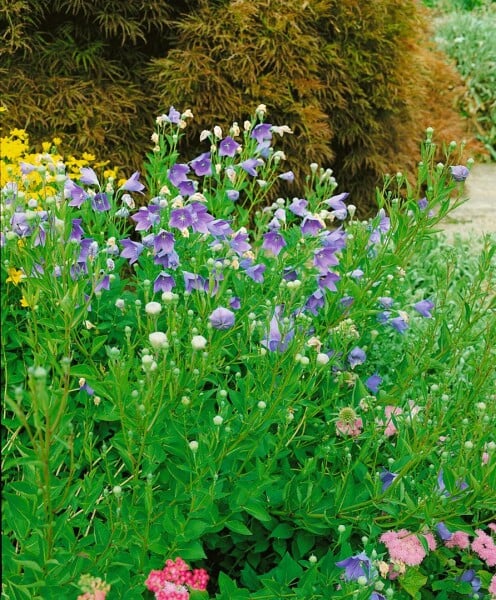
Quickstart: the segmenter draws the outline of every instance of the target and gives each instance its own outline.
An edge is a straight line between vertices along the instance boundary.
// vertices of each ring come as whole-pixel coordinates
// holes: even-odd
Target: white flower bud
[[[316,359],[317,364],[322,365],[324,365],[328,363],[330,359],[328,355],[324,353],[318,353]]]
[[[145,306],[145,312],[149,315],[155,316],[159,314],[160,314],[161,310],[162,307],[161,307],[160,303],[152,301],[153,302],[148,302]]]
[[[165,333],[158,331],[156,331],[149,334],[149,339],[150,343],[154,349],[164,348],[168,347],[168,341],[167,337]]]
[[[204,350],[207,344],[207,339],[204,337],[200,335],[194,335],[191,341],[191,344],[194,350]]]

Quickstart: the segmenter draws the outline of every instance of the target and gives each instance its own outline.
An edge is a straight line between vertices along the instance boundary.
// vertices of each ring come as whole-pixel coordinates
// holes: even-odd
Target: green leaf
[[[286,553],[282,558],[277,567],[271,570],[268,574],[272,576],[276,581],[287,586],[298,579],[302,575],[303,571],[302,567],[293,559],[289,553]]]
[[[236,582],[229,578],[226,574],[221,571],[218,578],[218,582],[220,590],[220,593],[215,596],[216,600],[247,600],[250,598],[250,594],[248,590],[238,588]]]
[[[300,557],[304,557],[313,547],[315,543],[315,537],[307,532],[303,531],[298,531],[295,538],[296,546],[297,546]]]
[[[253,498],[247,500],[242,508],[243,508],[251,515],[260,521],[264,521],[267,522],[271,520],[269,513],[265,509],[261,501]]]
[[[92,347],[91,352],[92,355],[96,354],[100,348],[104,345],[107,340],[108,336],[106,335],[102,335],[93,339]]]
[[[236,521],[227,521],[225,525],[229,529],[235,533],[237,533],[241,535],[253,535],[249,528],[242,522],[240,521],[234,520]]]
[[[89,378],[94,378],[98,376],[98,374],[96,370],[87,365],[82,364],[80,365],[75,365],[71,367],[70,371],[72,376],[80,378],[80,377]]]
[[[294,533],[294,528],[287,523],[279,523],[273,530],[270,537],[284,539],[288,539],[292,537]]]
[[[203,547],[200,541],[194,540],[196,541],[190,541],[183,544],[179,544],[178,549],[178,553],[183,559],[192,560],[197,560],[202,559],[206,557]]]
[[[417,569],[411,568],[399,579],[401,587],[413,598],[416,600],[419,600],[421,597],[419,590],[424,586],[428,579],[427,577],[421,573]]]
[[[5,523],[9,523],[15,533],[17,538],[24,541],[26,539],[31,528],[32,508],[27,500],[22,496],[6,493],[4,493],[4,509]]]

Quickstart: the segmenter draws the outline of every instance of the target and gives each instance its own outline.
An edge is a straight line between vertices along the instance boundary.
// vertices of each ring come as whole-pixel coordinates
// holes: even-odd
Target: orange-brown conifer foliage
[[[50,3],[17,0],[6,4],[0,12],[5,32],[0,74],[2,102],[8,109],[3,126],[27,127],[34,141],[62,135],[65,147],[93,152],[129,169],[138,166],[149,146],[154,117],[172,104],[179,109],[191,108],[196,118],[187,138],[189,157],[206,148],[198,143],[198,132],[215,124],[226,126],[249,117],[260,102],[267,105],[269,123],[290,125],[295,134],[282,139],[290,164],[301,183],[312,161],[333,169],[342,191],[348,190],[363,213],[373,202],[374,186],[380,183],[383,173],[410,169],[418,159],[418,147],[426,126],[434,126],[437,140],[472,139],[456,109],[456,95],[464,92],[458,77],[428,44],[428,21],[424,10],[413,0],[186,0],[182,2],[98,0],[56,0]]]

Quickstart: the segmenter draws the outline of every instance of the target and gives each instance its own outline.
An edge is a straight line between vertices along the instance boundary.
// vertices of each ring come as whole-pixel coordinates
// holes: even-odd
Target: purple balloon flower
[[[98,212],[104,212],[109,211],[111,207],[106,193],[98,193],[94,195],[91,199],[91,204],[93,209]]]
[[[168,170],[167,175],[169,180],[174,186],[178,187],[181,182],[187,180],[187,173],[191,170],[187,164],[175,164]]]
[[[319,309],[323,307],[325,303],[324,294],[321,289],[318,289],[308,298],[304,306],[304,308],[310,312],[316,317]]]
[[[223,156],[234,157],[237,150],[240,146],[232,137],[228,136],[222,140],[219,145],[219,153],[218,151],[219,156]]]
[[[84,167],[80,169],[81,176],[80,181],[81,183],[89,185],[95,185],[100,186],[97,175],[93,169],[89,167]]]
[[[257,176],[257,173],[256,168],[259,164],[259,163],[258,159],[254,158],[250,158],[245,160],[240,163],[241,168],[247,173],[252,176]]]
[[[182,230],[192,226],[193,222],[193,218],[191,212],[186,208],[179,208],[171,211],[169,221],[169,226]]]
[[[417,204],[421,211],[426,209],[428,205],[428,201],[426,197],[423,198],[417,201]]]
[[[324,246],[329,247],[336,251],[344,249],[346,246],[346,242],[347,234],[341,227],[333,231],[326,231],[321,233],[321,241]]]
[[[185,292],[190,293],[194,290],[205,291],[205,286],[208,290],[208,282],[206,282],[205,278],[200,275],[186,271],[183,271],[183,276],[185,287]]]
[[[239,195],[240,195],[238,190],[231,189],[226,191],[226,195],[229,200],[233,202],[235,202],[239,199]]]
[[[336,282],[340,280],[340,276],[338,274],[331,271],[327,271],[318,277],[318,284],[320,289],[325,288],[332,292],[337,292]]]
[[[373,394],[377,394],[379,387],[383,380],[378,374],[375,374],[371,376],[365,381],[365,385]]]
[[[130,217],[137,223],[136,228],[135,226],[136,231],[146,231],[152,227],[156,224],[160,222],[160,207],[157,205],[150,205],[146,207],[140,207],[137,213],[136,213]]]
[[[387,308],[391,308],[394,303],[394,299],[388,296],[384,297],[379,297],[378,300],[382,307]]]
[[[170,251],[172,252],[166,253],[160,253],[154,256],[154,264],[161,266],[164,269],[171,269],[176,270],[180,263],[179,256],[175,250]]]
[[[170,123],[174,124],[178,124],[181,118],[181,113],[174,108],[174,106],[170,106],[169,112],[166,118]]]
[[[470,172],[468,168],[462,165],[458,165],[454,166],[451,166],[451,175],[453,179],[457,182],[462,182],[466,180]]]
[[[175,242],[173,234],[162,229],[154,237],[153,242],[154,254],[159,255],[168,254],[173,251]]]
[[[475,569],[469,569],[462,574],[458,579],[458,581],[470,583],[472,587],[473,592],[476,593],[481,589],[481,580],[476,574]]]
[[[80,242],[84,234],[84,232],[81,226],[82,220],[81,218],[77,219],[73,219],[72,222],[72,226],[70,236],[69,235],[69,240]]]
[[[64,190],[67,195],[72,199],[68,204],[69,206],[79,208],[83,204],[86,199],[88,195],[84,189],[77,185],[71,180],[67,179],[64,185]]]
[[[275,231],[271,231],[263,235],[264,239],[263,243],[262,248],[271,252],[277,257],[281,251],[287,244],[282,235]]]
[[[252,265],[250,260],[248,265],[244,260],[240,264],[245,271],[246,275],[254,281],[261,284],[264,280],[264,272],[266,269],[266,264],[258,264]]]
[[[302,234],[307,235],[316,235],[320,230],[324,228],[324,225],[320,219],[311,214],[306,214],[301,225],[301,230]]]
[[[177,186],[181,195],[187,197],[192,195],[195,193],[197,188],[194,181],[189,179],[185,179],[185,180],[180,182]]]
[[[248,234],[243,232],[238,231],[232,238],[229,243],[231,249],[235,252],[240,256],[247,251],[251,250],[251,244],[248,243]]]
[[[396,473],[391,472],[385,469],[383,469],[379,475],[379,477],[382,483],[382,492],[386,491],[394,481],[398,474]]]
[[[292,213],[298,216],[303,217],[307,214],[308,201],[304,199],[293,198],[292,202],[288,208]]]
[[[23,175],[26,175],[36,170],[38,168],[34,165],[21,161],[19,164]]]
[[[139,182],[140,172],[136,171],[121,187],[120,189],[132,192],[141,192],[145,187],[143,184]]]
[[[76,262],[81,263],[85,263],[90,256],[94,257],[96,254],[95,250],[97,250],[98,246],[95,241],[91,238],[85,238],[80,241],[80,252]]]
[[[154,281],[154,293],[161,292],[170,292],[175,286],[175,282],[174,278],[165,271],[161,271]]]
[[[209,232],[214,236],[223,238],[232,234],[233,232],[230,226],[229,222],[223,219],[214,219],[208,223],[207,227]]]
[[[293,182],[295,178],[293,171],[287,171],[277,176],[284,181]]]
[[[241,301],[239,297],[234,296],[230,299],[229,303],[230,307],[234,310],[239,310],[241,307]]]
[[[453,535],[443,522],[439,522],[436,526],[436,529],[439,536],[443,541],[447,541],[451,539]]]
[[[319,248],[314,251],[313,265],[318,269],[320,273],[326,273],[329,267],[339,265],[339,260],[335,254],[335,250],[331,247],[322,247],[324,248]]]
[[[209,318],[211,324],[213,328],[221,330],[229,329],[233,326],[235,321],[235,317],[234,313],[230,310],[226,308],[222,307],[217,307],[211,314]]]
[[[294,281],[299,278],[298,277],[298,272],[292,267],[284,267],[283,270],[283,279],[287,281]]]
[[[418,302],[414,305],[414,309],[420,314],[424,317],[428,318],[432,318],[432,315],[430,311],[435,307],[434,303],[428,300],[423,300],[419,302]]]
[[[110,289],[110,277],[106,274],[97,284],[95,287],[95,292],[97,292],[103,289],[108,290]]]
[[[400,333],[402,333],[406,330],[408,329],[408,325],[406,321],[400,316],[393,318],[389,320],[389,324]]]
[[[261,340],[262,345],[272,352],[276,351],[280,352],[284,352],[287,348],[294,335],[294,328],[285,326],[281,329],[279,318],[282,312],[282,306],[278,306],[275,310],[274,314],[270,322],[267,337]]]
[[[352,369],[359,365],[363,364],[366,360],[366,355],[365,351],[358,347],[354,347],[348,355],[348,361]]]
[[[191,224],[193,231],[201,233],[209,233],[208,225],[214,220],[214,217],[207,212],[207,207],[199,202],[194,202],[186,206],[186,210],[188,210],[191,216],[192,223]]]
[[[267,140],[269,140],[272,138],[272,134],[271,129],[272,125],[267,123],[262,123],[255,126],[252,131],[250,137],[257,140],[258,143],[260,144]]]
[[[340,561],[336,562],[336,566],[346,569],[344,576],[347,581],[355,581],[362,577],[366,577],[367,581],[369,581],[371,577],[372,566],[372,562],[364,552]]]
[[[450,497],[451,495],[446,488],[444,481],[443,474],[443,470],[441,469],[438,475],[437,481],[438,485],[438,490],[443,496]],[[467,483],[461,479],[456,482],[456,487],[461,491],[463,491],[469,487]]]
[[[344,201],[350,194],[346,192],[333,196],[323,202],[333,209],[332,214],[339,220],[344,220],[347,216],[347,207]]]
[[[347,307],[351,306],[354,302],[354,300],[355,300],[353,296],[345,296],[340,299],[341,306]]]
[[[197,176],[204,176],[212,174],[210,152],[205,152],[207,153],[203,153],[191,161],[190,164],[194,171]]]
[[[144,245],[138,242],[128,239],[124,239],[120,241],[124,248],[119,256],[129,259],[130,264],[136,262],[139,256],[144,249]]]

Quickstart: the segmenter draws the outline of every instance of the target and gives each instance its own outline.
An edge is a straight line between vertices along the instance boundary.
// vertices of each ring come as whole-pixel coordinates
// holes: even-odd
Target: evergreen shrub
[[[254,106],[265,102],[271,122],[286,122],[296,134],[282,141],[299,184],[312,161],[341,173],[341,183],[362,212],[373,203],[374,189],[384,174],[415,164],[424,129],[432,125],[440,142],[468,137],[456,108],[455,93],[464,91],[452,70],[426,44],[427,21],[421,5],[410,0],[324,0],[305,2],[298,0],[201,0],[178,2],[137,2],[59,0],[49,3],[21,0],[4,3],[0,18],[4,35],[0,84],[7,128],[27,128],[34,143],[56,134],[63,138],[65,147],[77,152],[92,152],[121,165],[140,167],[141,157],[149,146],[150,114],[157,114],[171,104],[190,107],[195,115],[201,115],[187,136],[188,151],[199,148],[198,133],[216,123],[231,125],[233,118],[248,118]]]

